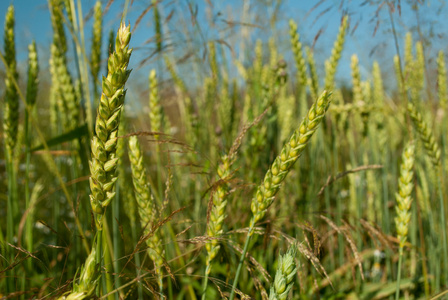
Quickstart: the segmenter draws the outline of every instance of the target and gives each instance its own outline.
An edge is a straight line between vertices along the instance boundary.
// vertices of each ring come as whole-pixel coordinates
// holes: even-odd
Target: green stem
[[[113,282],[112,278],[113,268],[111,258],[112,248],[112,242],[110,238],[110,231],[107,220],[104,220],[103,238],[104,258],[104,265],[105,275],[103,278],[103,289],[104,295],[113,290]],[[110,300],[115,300],[115,295],[111,295],[107,297]]]
[[[448,256],[447,237],[446,227],[447,225],[445,219],[445,208],[442,189],[442,185],[441,178],[443,178],[443,171],[441,167],[439,167],[438,186],[439,197],[440,209],[441,224],[442,232],[442,243],[444,259],[444,270],[445,278],[447,278],[448,268]]]
[[[118,225],[120,218],[119,208],[120,200],[120,186],[118,183],[116,186],[116,195],[114,200],[112,204],[112,222],[113,244],[113,263],[115,275],[115,283],[117,287],[121,286],[120,281],[120,273],[119,275],[120,265],[119,261],[120,253],[120,237]],[[119,293],[115,293],[115,300],[119,300]]]
[[[137,278],[140,276],[141,266],[140,254],[139,251],[137,251],[134,256],[134,258],[136,266],[136,272]],[[137,232],[135,224],[135,222],[134,221],[131,225],[131,232],[133,243],[134,245],[138,243]],[[138,299],[143,299],[143,293],[141,281],[139,279],[138,284]]]
[[[13,244],[14,230],[14,223],[13,198],[13,193],[12,191],[14,183],[14,172],[12,158],[8,153],[8,150],[6,154],[7,159],[6,166],[8,177],[8,187],[7,210],[7,236],[6,241]],[[6,276],[7,280],[7,292],[14,292],[14,270],[11,270],[9,276]],[[14,256],[13,252],[11,248],[5,246],[6,256],[10,264],[14,263],[13,262]]]
[[[211,267],[210,266],[211,262],[209,262],[206,267],[204,280],[203,285],[203,293],[201,299],[204,300],[206,299],[206,293],[208,282],[208,277],[210,270]],[[209,260],[209,256],[207,256],[207,260]]]
[[[25,171],[25,200],[26,205],[25,207],[27,211],[29,209],[30,195],[29,187],[30,181],[30,163],[31,157],[30,150],[31,138],[30,133],[29,114],[29,110],[31,110],[31,107],[27,107],[29,108],[25,110],[25,135],[26,143],[25,147],[26,147],[25,151],[26,155],[25,166],[26,164]],[[25,242],[27,251],[33,252],[33,244],[32,225],[32,221],[29,217],[30,215],[29,213],[25,225]],[[28,258],[28,267],[31,271],[32,265],[32,260]]]
[[[399,299],[400,289],[401,273],[401,269],[403,254],[403,248],[400,248],[399,256],[398,271],[397,280],[397,284],[395,298],[397,300]]]
[[[103,236],[102,238],[103,232],[103,230],[98,230],[96,234],[97,234],[96,241],[97,239],[96,250],[96,262],[98,265],[99,273],[98,277],[98,282],[101,283],[103,279],[102,278],[102,260],[103,256],[102,254],[103,250],[102,248],[102,244]],[[101,296],[101,284],[98,284],[96,290],[97,295],[100,296]]]
[[[245,244],[239,262],[235,276],[229,300],[233,300],[235,295],[235,290],[237,286],[242,267],[244,261],[249,247],[249,243],[254,230],[255,225],[252,218],[250,224],[251,224],[248,232],[246,238]]]

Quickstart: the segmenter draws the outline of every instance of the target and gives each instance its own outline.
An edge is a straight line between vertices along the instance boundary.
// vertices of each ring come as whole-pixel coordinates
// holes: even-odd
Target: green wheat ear
[[[296,245],[292,245],[288,250],[286,254],[280,256],[278,265],[276,275],[270,291],[269,300],[284,300],[288,299],[288,295],[294,284],[293,280],[295,275],[297,271],[297,266],[295,260],[297,249]]]
[[[325,63],[325,73],[326,71],[325,80],[325,90],[329,91],[334,89],[334,81],[337,67],[340,59],[344,44],[348,25],[348,16],[344,16],[342,22],[341,26],[340,26],[338,35],[333,47],[331,56]]]
[[[432,162],[435,167],[439,167],[441,163],[441,151],[437,142],[431,129],[424,120],[422,114],[420,113],[412,102],[408,102],[408,106],[407,109],[412,120],[415,128],[417,131],[419,137],[424,144],[425,149],[429,158],[430,158]]]
[[[447,74],[444,57],[444,54],[442,50],[440,50],[438,56],[437,62],[438,70],[438,77],[437,82],[438,92],[439,104],[442,109],[445,110],[447,106],[447,95],[448,97],[447,88]]]
[[[164,260],[164,251],[162,245],[162,240],[159,228],[154,229],[156,218],[156,214],[155,201],[151,191],[151,188],[147,180],[147,175],[146,168],[144,165],[142,151],[137,136],[131,136],[129,140],[129,159],[130,159],[135,196],[138,206],[138,210],[140,217],[141,225],[144,229],[144,235],[147,236],[146,242],[148,246],[148,253],[155,266],[155,271],[160,292],[162,293],[163,289],[163,276],[161,267],[163,266]]]
[[[97,1],[94,7],[94,22],[92,35],[91,58],[91,75],[95,80],[98,76],[101,64],[101,57],[102,23],[102,8],[101,1]]]
[[[96,245],[94,244],[90,253],[81,269],[80,276],[73,285],[73,289],[68,295],[64,295],[58,299],[61,300],[80,300],[84,299],[89,298],[93,295],[98,282],[99,277],[98,266],[96,260]]]
[[[17,139],[19,115],[19,100],[17,91],[14,82],[17,82],[18,78],[16,67],[15,35],[14,32],[15,21],[14,14],[14,6],[10,5],[7,11],[4,30],[4,47],[5,59],[8,71],[5,81],[5,101],[3,126],[5,143],[6,150],[8,157],[12,158]]]
[[[162,129],[162,109],[158,92],[158,82],[155,69],[150,71],[149,78],[149,116],[151,131],[156,132],[160,132]],[[159,139],[159,135],[154,135],[154,137],[157,141]]]
[[[121,112],[125,97],[126,92],[124,86],[128,78],[131,71],[127,69],[132,50],[128,46],[131,37],[130,26],[126,27],[123,22],[118,31],[116,39],[115,51],[111,54],[108,60],[108,73],[107,77],[103,77],[102,88],[102,93],[98,108],[94,135],[91,142],[92,158],[89,163],[91,174],[90,181],[91,193],[90,198],[91,206],[95,216],[96,224],[98,230],[102,230],[103,217],[106,208],[115,195],[115,182],[117,181],[116,170],[118,159],[116,155],[117,136]]]
[[[280,186],[295,163],[300,156],[307,145],[311,137],[316,131],[326,112],[330,102],[330,94],[325,90],[318,99],[312,106],[309,111],[307,116],[293,134],[290,139],[283,148],[280,154],[275,160],[265,176],[263,183],[259,186],[251,203],[251,208],[253,215],[251,221],[250,228],[254,227],[256,222],[262,219],[266,213],[268,208],[273,202],[276,195],[280,188]],[[249,232],[250,236],[253,232]]]
[[[399,190],[396,196],[397,204],[396,208],[397,218],[396,216],[395,221],[397,232],[397,236],[399,240],[400,245],[399,246],[401,251],[405,244],[407,237],[411,214],[410,213],[410,208],[412,201],[411,192],[412,194],[413,185],[412,181],[414,172],[413,171],[414,162],[415,158],[415,147],[413,143],[408,143],[403,151],[401,167],[400,166]]]

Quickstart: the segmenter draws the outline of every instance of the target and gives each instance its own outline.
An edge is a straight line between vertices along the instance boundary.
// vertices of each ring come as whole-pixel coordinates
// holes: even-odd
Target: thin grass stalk
[[[260,221],[266,213],[268,208],[273,202],[275,197],[287,175],[306,147],[310,139],[317,129],[323,118],[330,103],[330,94],[325,90],[312,106],[297,130],[293,134],[290,139],[285,145],[266,174],[262,184],[258,188],[252,200],[251,206],[252,216],[249,227],[244,248],[238,265],[229,300],[233,300],[238,282],[243,263],[245,259],[251,237],[253,234],[256,222]]]

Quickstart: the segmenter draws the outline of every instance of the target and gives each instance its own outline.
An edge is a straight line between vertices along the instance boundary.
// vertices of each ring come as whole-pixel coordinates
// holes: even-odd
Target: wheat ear
[[[91,74],[94,79],[94,84],[98,76],[101,64],[101,48],[102,42],[101,44],[102,38],[102,8],[101,1],[97,1],[94,7],[94,20],[92,36],[91,57]]]
[[[164,262],[164,254],[160,232],[155,226],[156,215],[155,204],[155,200],[152,195],[150,186],[147,179],[146,169],[144,165],[142,151],[136,135],[129,138],[129,157],[131,164],[133,184],[134,186],[135,196],[139,209],[138,209],[141,224],[144,229],[144,236],[147,237],[146,242],[148,246],[148,253],[155,265],[155,271],[160,291],[161,293],[163,290],[162,272],[161,268]]]
[[[96,260],[96,253],[95,244],[94,244],[90,253],[81,269],[80,276],[76,281],[79,281],[73,284],[73,288],[70,293],[59,298],[61,300],[80,300],[92,297],[99,280],[98,266]]]
[[[414,172],[413,171],[414,162],[415,158],[415,147],[413,143],[408,143],[403,151],[401,167],[400,168],[400,176],[398,184],[399,190],[396,196],[397,204],[396,209],[397,217],[395,218],[395,222],[397,231],[397,235],[399,242],[400,252],[405,244],[407,237],[410,219],[410,208],[412,201],[411,192],[412,194],[413,185],[412,181]]]
[[[158,92],[158,83],[156,75],[156,71],[154,69],[150,71],[149,78],[149,116],[151,131],[156,132],[160,132],[162,129],[162,108],[160,104],[160,100]],[[159,135],[153,135],[156,140],[159,138]]]
[[[5,59],[8,70],[5,81],[5,97],[4,118],[3,125],[5,144],[7,154],[12,160],[12,157],[16,143],[18,130],[19,112],[19,103],[18,94],[14,82],[18,80],[18,74],[16,68],[17,63],[16,62],[15,39],[14,28],[15,23],[14,12],[14,6],[10,5],[8,8],[6,16],[4,31],[4,47]]]
[[[412,199],[411,195],[413,187],[413,183],[412,182],[414,173],[413,171],[415,156],[415,145],[411,142],[406,145],[406,146],[403,152],[401,167],[400,166],[399,190],[396,196],[397,203],[396,210],[397,216],[395,220],[397,235],[399,242],[399,258],[398,273],[396,293],[396,299],[399,299],[401,272],[401,267],[403,254],[403,250],[407,237],[411,215],[410,210]]]
[[[93,213],[94,212],[97,229],[102,231],[102,226],[105,209],[109,204],[115,195],[116,170],[118,158],[116,156],[117,136],[121,111],[123,105],[126,92],[124,86],[128,78],[131,71],[127,69],[132,50],[128,46],[131,37],[130,26],[126,26],[122,23],[117,33],[115,50],[110,56],[108,60],[108,73],[107,77],[103,77],[102,88],[102,93],[98,108],[94,135],[91,142],[92,158],[89,163],[91,172],[90,183],[91,192],[90,199]]]
[[[252,199],[251,208],[253,215],[250,227],[254,227],[255,223],[263,218],[267,210],[272,203],[279,189],[281,184],[284,180],[294,164],[300,156],[321,122],[330,103],[330,93],[324,91],[318,99],[312,106],[309,111],[307,116],[293,134],[290,139],[283,148],[280,154],[275,160],[266,174],[262,184],[258,187],[254,198]]]
[[[430,128],[424,120],[422,114],[420,113],[412,102],[408,102],[408,106],[407,109],[420,138],[424,144],[426,151],[434,166],[438,167],[441,163],[441,151]]]
[[[264,217],[269,207],[273,202],[275,197],[287,175],[307,145],[310,139],[317,129],[321,122],[330,104],[330,92],[324,91],[310,109],[306,117],[290,138],[289,142],[285,144],[280,154],[275,160],[266,174],[264,180],[258,188],[251,203],[251,209],[253,216],[250,221],[250,224],[242,254],[240,258],[230,296],[229,300],[233,300],[241,269],[247,253],[249,246],[250,239],[254,231],[255,224]]]
[[[326,74],[325,79],[325,86],[324,84],[326,90],[333,90],[334,86],[334,80],[338,63],[340,59],[344,44],[348,25],[348,17],[344,15],[342,22],[340,26],[338,35],[333,47],[331,56],[325,63],[325,70]]]
[[[438,56],[437,62],[438,70],[437,84],[438,90],[438,94],[439,104],[441,108],[445,111],[445,110],[447,106],[447,95],[448,97],[447,90],[447,74],[444,57],[444,52],[440,49]]]
[[[269,300],[285,300],[289,298],[288,295],[294,284],[293,280],[295,275],[297,271],[297,266],[295,260],[297,249],[296,245],[292,245],[285,254],[280,256],[276,273],[275,278],[270,291]]]

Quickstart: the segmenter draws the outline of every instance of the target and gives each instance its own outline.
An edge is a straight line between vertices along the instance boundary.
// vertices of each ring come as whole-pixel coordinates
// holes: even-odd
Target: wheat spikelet
[[[49,0],[48,3],[49,3],[51,19],[52,23],[53,31],[53,40],[55,44],[59,50],[64,56],[67,51],[67,45],[65,33],[63,25],[63,20],[64,18],[63,13],[63,9],[64,5],[62,0]],[[71,13],[67,14],[71,17]],[[70,8],[69,4],[67,7]]]
[[[103,77],[102,88],[102,94],[99,104],[95,127],[95,133],[91,141],[92,157],[89,163],[91,172],[90,183],[91,192],[90,199],[98,230],[102,230],[103,217],[106,208],[115,195],[116,169],[118,159],[116,155],[117,135],[121,111],[126,92],[124,88],[125,83],[128,78],[131,71],[127,69],[132,50],[128,46],[131,37],[130,26],[126,27],[122,22],[117,34],[115,50],[108,59],[108,68],[109,72],[107,77]]]
[[[309,141],[311,137],[317,129],[322,120],[329,105],[329,98],[330,94],[325,90],[310,109],[306,118],[302,122],[297,130],[293,134],[290,139],[283,148],[280,154],[275,160],[266,174],[262,184],[258,187],[254,198],[252,199],[251,208],[253,215],[251,222],[250,228],[253,228],[257,222],[263,218],[267,210],[272,203],[279,189],[281,184],[284,180],[292,167],[302,153]]]
[[[162,49],[162,44],[163,38],[161,26],[161,22],[160,13],[158,7],[158,2],[160,2],[156,0],[152,0],[153,9],[154,13],[154,26],[156,34],[156,48],[159,53]]]
[[[254,80],[261,80],[261,82],[263,82],[261,79],[261,75],[263,67],[263,44],[261,40],[257,39],[254,52],[255,52],[255,55],[253,65],[253,72]]]
[[[70,293],[59,298],[61,300],[80,300],[92,297],[95,291],[96,285],[97,287],[99,277],[98,268],[96,260],[96,247],[97,246],[93,245],[92,250],[81,269],[80,275],[78,279],[74,280],[78,282],[73,283],[73,288]]]
[[[57,82],[58,92],[57,94],[60,99],[61,107],[63,111],[67,117],[63,119],[64,124],[64,128],[69,129],[73,129],[78,125],[79,119],[79,99],[77,98],[73,82],[71,76],[68,71],[67,64],[66,60],[63,53],[59,49],[56,44],[53,44],[51,49],[52,53],[52,57],[54,65],[55,76],[57,77]]]
[[[338,63],[341,57],[342,52],[348,25],[348,17],[344,15],[342,22],[341,26],[340,26],[338,35],[333,47],[331,57],[325,63],[325,70],[326,74],[325,79],[325,90],[329,91],[333,90],[334,84],[334,79]]]
[[[441,163],[441,151],[436,141],[431,129],[428,127],[427,123],[423,120],[423,116],[417,109],[413,103],[409,102],[408,101],[408,105],[407,109],[420,138],[424,144],[426,151],[434,166],[439,167]]]
[[[229,167],[230,169],[230,164],[229,157],[225,154],[222,158],[217,171],[220,179],[217,184],[216,190],[212,192],[212,206],[209,219],[207,223],[207,235],[213,239],[206,243],[206,249],[208,253],[206,264],[206,273],[209,274],[211,270],[211,262],[216,256],[220,248],[219,241],[218,239],[223,232],[222,227],[224,220],[226,217],[225,211],[226,213],[228,187],[225,181],[230,174]]]
[[[437,61],[438,73],[437,82],[438,94],[439,104],[441,108],[445,111],[447,106],[447,75],[444,57],[444,54],[442,50],[440,50],[438,56]]]
[[[297,249],[296,245],[292,245],[285,254],[280,256],[276,273],[274,281],[271,288],[269,296],[269,300],[285,300],[289,298],[288,295],[294,284],[293,280],[297,271],[297,266],[295,260]]]
[[[156,220],[155,200],[154,199],[151,192],[151,188],[147,180],[146,169],[144,165],[142,151],[136,135],[129,138],[129,157],[131,164],[133,183],[135,192],[135,196],[139,209],[138,209],[141,224],[144,229],[144,235],[148,237],[146,241],[148,248],[148,253],[155,265],[155,270],[159,287],[162,292],[163,288],[162,273],[161,267],[164,261],[164,255],[161,242],[162,242],[158,228],[153,233],[153,227]]]
[[[305,60],[303,57],[302,43],[300,41],[300,37],[297,31],[297,24],[291,19],[289,22],[290,32],[289,30],[290,35],[290,39],[294,56],[295,61],[297,69],[297,78],[300,91],[305,88],[307,83],[306,66]]]
[[[14,6],[10,5],[6,14],[4,32],[4,47],[5,59],[8,69],[5,81],[5,99],[4,101],[5,105],[3,114],[4,114],[3,128],[4,132],[5,145],[7,157],[12,158],[16,143],[18,131],[19,111],[19,103],[18,94],[14,82],[17,82],[18,78],[16,67],[15,35],[14,32],[15,20],[14,15],[15,11]]]
[[[397,203],[396,210],[397,216],[395,220],[397,235],[399,242],[400,252],[405,244],[407,237],[411,214],[410,213],[410,208],[412,201],[411,192],[412,194],[413,185],[412,181],[414,172],[413,171],[414,162],[415,158],[415,147],[413,143],[408,143],[403,151],[401,167],[400,168],[400,177],[398,182],[399,190],[396,194],[396,199]]]
[[[384,90],[380,67],[377,61],[374,61],[372,69],[373,85],[373,99],[375,104],[382,106],[384,103]]]
[[[156,73],[154,69],[150,71],[149,78],[149,117],[151,129],[154,132],[160,132],[162,129],[162,108],[160,104],[160,100],[158,92],[158,83]],[[154,135],[154,139],[159,139],[159,135]]]
[[[38,80],[39,67],[37,57],[36,44],[34,40],[28,47],[29,51],[28,60],[28,76],[26,96],[26,102],[30,107],[34,107],[36,102],[38,85],[39,79]]]
[[[361,83],[361,77],[359,67],[359,61],[357,55],[353,54],[351,58],[352,81],[353,89],[353,102],[355,103],[362,102],[363,100],[362,90]]]
[[[415,101],[421,97],[421,94],[424,87],[425,75],[424,77],[425,71],[425,61],[424,56],[423,47],[421,42],[417,42],[415,48],[416,46],[416,57],[411,66],[412,70],[409,75],[409,87],[411,95],[411,99]]]
[[[211,72],[212,78],[216,85],[219,77],[219,69],[217,60],[215,43],[212,41],[211,40],[208,44],[209,57],[209,61]]]
[[[400,58],[398,55],[394,55],[394,60],[393,58],[394,64],[394,68],[397,82],[397,86],[399,91],[403,91],[404,85],[402,78],[401,69],[401,65]]]
[[[92,36],[91,57],[91,75],[95,80],[98,76],[101,64],[101,48],[102,42],[101,44],[102,38],[102,7],[101,2],[102,1],[98,0],[94,7],[94,20]]]

